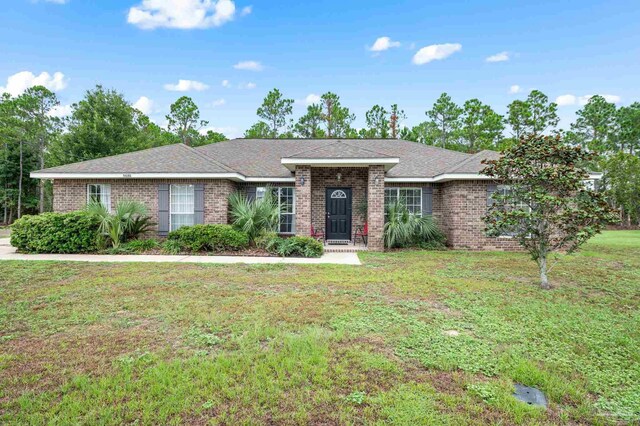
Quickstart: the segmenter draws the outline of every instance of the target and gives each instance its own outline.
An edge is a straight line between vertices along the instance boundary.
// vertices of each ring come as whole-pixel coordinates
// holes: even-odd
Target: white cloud
[[[578,105],[583,106],[588,103],[589,99],[595,95],[591,95],[577,96],[570,94],[564,94],[566,95],[561,95],[556,98],[555,103],[559,106],[565,106]],[[602,97],[608,102],[616,104],[621,101],[621,97],[617,95],[603,94]]]
[[[6,86],[0,88],[0,94],[6,92],[14,96],[20,95],[22,93],[27,89],[31,87],[41,85],[52,91],[56,92],[62,90],[67,87],[68,82],[63,73],[59,72],[55,72],[52,77],[48,72],[43,72],[37,76],[29,71],[22,71],[8,77]]]
[[[262,71],[264,67],[263,66],[260,62],[254,61],[241,61],[233,66],[234,68],[239,70],[258,71]]]
[[[393,41],[388,37],[385,36],[377,38],[373,45],[368,50],[375,52],[379,52],[387,50],[391,48],[398,47],[402,44],[396,41]]]
[[[312,94],[307,95],[305,99],[302,102],[307,106],[314,104],[316,104],[320,102],[321,98],[319,95],[311,93]]]
[[[49,116],[54,117],[60,118],[65,117],[72,114],[72,106],[70,105],[58,105],[54,107],[53,107],[48,114]]]
[[[246,6],[242,8],[241,12],[241,16],[245,16],[251,14],[252,12],[252,6]]]
[[[555,102],[558,106],[562,106],[573,105],[577,103],[577,97],[574,95],[569,94],[565,94],[565,95],[558,96],[555,101]]]
[[[223,80],[221,83],[221,84],[223,87],[227,87],[227,88],[231,86],[230,82],[228,81],[230,80]]]
[[[235,3],[231,0],[143,0],[140,4],[129,9],[127,22],[143,29],[150,30],[158,28],[197,29],[202,29],[220,26],[233,19],[236,11]]]
[[[238,86],[239,89],[246,89],[250,90],[255,88],[257,87],[256,84],[252,82],[247,82],[249,83],[243,83]]]
[[[165,90],[182,92],[193,91],[202,91],[207,89],[210,87],[206,84],[198,81],[190,80],[179,79],[177,84],[165,84],[164,86]]]
[[[518,85],[511,85],[509,89],[509,94],[516,94],[522,91],[521,87]]]
[[[152,100],[145,96],[141,96],[133,105],[133,107],[137,109],[143,113],[143,114],[147,115],[151,114],[154,109],[154,103]]]
[[[214,100],[210,104],[209,102],[209,106],[212,108],[215,108],[226,104],[226,100],[222,98]]]
[[[417,65],[422,65],[435,60],[441,60],[450,56],[454,53],[462,49],[462,45],[457,43],[448,43],[444,44],[430,45],[422,48],[413,56],[413,63]]]
[[[508,51],[504,51],[493,55],[492,55],[486,58],[486,62],[500,62],[507,61],[510,59],[510,55]]]

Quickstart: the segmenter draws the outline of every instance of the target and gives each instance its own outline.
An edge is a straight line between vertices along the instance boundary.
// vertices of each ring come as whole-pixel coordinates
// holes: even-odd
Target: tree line
[[[256,112],[259,120],[243,133],[246,138],[372,138],[403,139],[471,153],[485,149],[502,150],[527,135],[561,135],[565,141],[603,155],[601,159],[590,167],[606,172],[601,186],[608,191],[611,202],[622,211],[623,219],[627,224],[638,223],[640,219],[640,102],[619,108],[601,96],[593,96],[577,113],[576,121],[567,130],[558,129],[558,106],[539,90],[533,90],[524,100],[515,100],[509,104],[505,115],[501,115],[478,99],[469,99],[459,106],[444,92],[425,113],[425,120],[411,127],[403,125],[408,116],[396,103],[387,106],[374,105],[365,114],[365,127],[358,129],[354,127],[356,116],[333,91],[323,94],[318,101],[307,106],[305,113],[296,120],[292,119],[294,100],[284,96],[280,90],[274,88],[266,96]],[[82,100],[72,105],[71,114],[65,118],[56,118],[53,113],[59,104],[55,94],[41,86],[32,87],[16,98],[4,93],[0,99],[0,137],[2,153],[0,168],[0,201],[3,223],[8,223],[23,214],[51,210],[51,189],[46,182],[38,182],[29,178],[29,173],[34,170],[180,142],[194,146],[226,140],[224,135],[211,131],[201,132],[209,123],[201,118],[199,108],[190,97],[182,96],[171,105],[166,129],[161,128],[129,103],[121,93],[98,85],[85,93]]]
[[[180,142],[194,146],[226,140],[224,135],[211,131],[202,134],[200,130],[209,123],[200,119],[200,112],[194,101],[185,96],[173,103],[167,116],[167,129],[163,129],[130,104],[121,93],[98,85],[85,93],[83,99],[71,107],[71,114],[65,118],[55,117],[55,110],[60,104],[54,93],[42,86],[36,86],[28,89],[20,95],[13,97],[6,93],[0,97],[0,140],[2,153],[0,157],[0,223],[10,223],[24,214],[51,210],[52,194],[50,183],[29,178],[30,171],[119,154]]]

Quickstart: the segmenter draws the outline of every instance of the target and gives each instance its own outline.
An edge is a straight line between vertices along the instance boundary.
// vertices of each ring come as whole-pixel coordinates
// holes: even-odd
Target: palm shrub
[[[105,243],[110,242],[113,248],[118,248],[120,244],[128,238],[134,238],[149,228],[151,224],[147,218],[148,211],[145,205],[139,202],[132,200],[125,199],[118,201],[112,214],[104,205],[98,202],[92,202],[87,205],[86,211],[98,219],[99,223],[98,231]]]
[[[270,188],[266,189],[264,197],[260,199],[249,200],[246,195],[240,192],[235,192],[231,194],[229,198],[230,212],[233,226],[237,229],[247,234],[253,243],[261,234],[272,232],[276,232],[279,221],[280,212],[277,201]]]
[[[431,216],[419,216],[411,213],[401,201],[397,201],[390,204],[386,207],[387,220],[384,226],[384,243],[387,248],[404,247],[415,245],[421,245],[430,242],[443,242],[444,236],[433,221]]]

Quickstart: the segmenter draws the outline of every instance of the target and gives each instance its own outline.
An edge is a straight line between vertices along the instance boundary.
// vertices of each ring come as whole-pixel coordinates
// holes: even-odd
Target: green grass
[[[281,424],[615,424],[640,421],[640,232],[612,231],[594,238],[581,253],[563,258],[550,277],[555,288],[549,292],[538,289],[535,264],[522,253],[416,252],[362,254],[362,267],[317,265],[96,264],[41,262],[0,262],[0,424],[125,424],[182,424],[187,423],[242,424],[270,423]],[[515,382],[542,388],[551,403],[547,412],[519,402],[511,396]]]

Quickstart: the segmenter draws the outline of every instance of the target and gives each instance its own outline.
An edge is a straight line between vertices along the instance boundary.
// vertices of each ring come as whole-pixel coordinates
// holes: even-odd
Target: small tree
[[[269,125],[270,131],[270,137],[275,138],[279,136],[281,128],[286,125],[288,116],[292,114],[292,111],[294,100],[284,98],[281,92],[276,88],[272,89],[264,99],[262,105],[257,110],[257,115]]]
[[[590,177],[585,165],[592,160],[592,155],[579,147],[572,147],[563,142],[559,136],[553,137],[530,135],[505,151],[500,159],[485,162],[486,166],[482,173],[496,179],[505,189],[494,193],[493,200],[484,219],[489,236],[503,235],[507,232],[516,238],[538,264],[542,289],[550,289],[547,274],[556,264],[548,265],[549,256],[557,252],[563,251],[569,254],[575,251],[590,238],[601,231],[605,224],[617,221],[617,215],[610,207],[601,193],[587,187],[584,182]]]
[[[191,145],[194,140],[199,138],[198,130],[203,127],[208,125],[208,121],[204,120],[200,120],[200,112],[198,107],[190,97],[182,96],[170,106],[170,113],[166,117],[168,124],[168,129],[177,135],[185,145]]]

